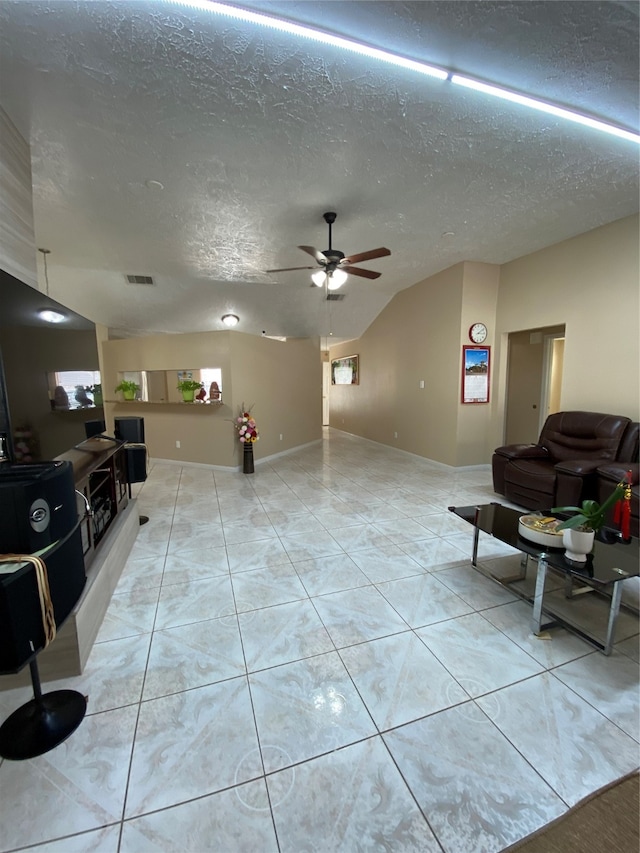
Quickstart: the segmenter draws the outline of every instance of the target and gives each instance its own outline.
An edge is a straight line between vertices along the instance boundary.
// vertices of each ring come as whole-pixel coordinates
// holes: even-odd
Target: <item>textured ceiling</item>
[[[0,2],[0,102],[31,146],[37,246],[48,248],[51,296],[120,335],[221,329],[220,316],[230,310],[241,317],[240,331],[290,336],[330,335],[340,339],[360,336],[396,292],[461,260],[501,263],[638,211],[638,148],[635,144],[327,46],[166,2]],[[287,2],[245,4],[572,107],[635,130],[638,125],[638,7],[636,3],[552,2]],[[309,287],[309,272],[265,273],[266,269],[307,265],[311,260],[296,248],[300,243],[327,249],[326,209],[338,211],[332,244],[347,255],[386,245],[393,255],[361,265],[383,273],[375,282],[349,277],[343,302],[328,303],[320,289]],[[155,286],[127,285],[124,273],[153,275]]]

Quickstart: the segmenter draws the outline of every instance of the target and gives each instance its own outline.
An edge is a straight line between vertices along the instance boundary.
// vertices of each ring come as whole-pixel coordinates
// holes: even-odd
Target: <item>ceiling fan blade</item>
[[[327,259],[325,255],[314,247],[310,246],[298,246],[298,248],[309,254],[315,258],[317,262],[323,265],[327,263]]]
[[[361,269],[356,267],[346,266],[341,266],[340,269],[342,269],[346,272],[351,275],[351,274],[371,279],[375,279],[380,277],[381,273],[365,269]]]
[[[342,265],[354,263],[357,263],[390,255],[391,253],[389,249],[382,247],[346,257],[342,260]]]
[[[287,271],[303,270],[307,270],[316,269],[316,267],[312,266],[302,266],[304,267],[285,268],[281,269],[267,270],[264,272],[269,273],[277,273]]]

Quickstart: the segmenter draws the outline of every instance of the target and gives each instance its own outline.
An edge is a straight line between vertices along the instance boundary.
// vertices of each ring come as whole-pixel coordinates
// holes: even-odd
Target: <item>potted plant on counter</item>
[[[127,380],[123,380],[114,388],[115,392],[121,391],[125,400],[134,400],[138,391],[140,386],[134,381]]]
[[[199,381],[191,379],[178,381],[177,388],[182,393],[184,402],[194,402],[195,392],[199,390],[203,387],[203,383]]]

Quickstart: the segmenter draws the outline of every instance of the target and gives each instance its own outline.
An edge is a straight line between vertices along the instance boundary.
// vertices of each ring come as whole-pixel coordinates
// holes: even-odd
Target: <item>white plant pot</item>
[[[565,549],[566,558],[574,562],[586,562],[587,556],[593,549],[595,535],[594,531],[583,531],[575,529],[565,529],[563,532],[563,545]]]

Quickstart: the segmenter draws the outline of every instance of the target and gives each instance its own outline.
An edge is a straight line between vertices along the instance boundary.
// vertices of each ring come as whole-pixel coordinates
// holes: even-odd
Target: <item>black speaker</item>
[[[44,631],[34,565],[26,564],[14,571],[0,574],[0,674],[17,673],[44,645]],[[43,556],[47,572],[56,625],[58,629],[67,618],[80,597],[86,581],[80,528],[78,526],[69,536]],[[9,564],[0,564],[5,571]]]
[[[144,418],[140,417],[116,417],[114,420],[114,429],[115,437],[126,442],[145,444]]]
[[[127,478],[126,482],[129,484],[141,482],[145,481],[147,477],[147,460],[146,447],[143,445],[125,445],[125,452],[127,471]]]
[[[52,462],[38,463],[3,463],[0,467],[0,553],[34,553],[65,537],[77,522],[78,515],[72,464],[68,461]]]
[[[105,420],[89,420],[84,423],[86,438],[90,438],[94,436],[105,432],[106,428]]]

